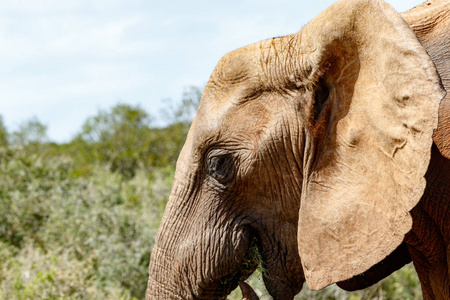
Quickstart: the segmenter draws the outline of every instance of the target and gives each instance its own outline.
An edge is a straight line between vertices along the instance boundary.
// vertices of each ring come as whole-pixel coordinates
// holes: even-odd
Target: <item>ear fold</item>
[[[424,176],[429,162],[433,129],[437,126],[438,105],[444,95],[439,78],[432,62],[407,24],[390,6],[380,0],[344,0],[335,4],[321,14],[298,33],[303,64],[310,64],[302,69],[312,70],[311,80],[314,85],[315,96],[311,96],[311,118],[307,133],[307,142],[304,160],[304,177],[298,231],[298,244],[307,283],[311,289],[320,289],[332,283],[346,280],[367,270],[385,258],[401,244],[406,233],[411,229],[412,221],[409,212],[418,202],[425,188]]]

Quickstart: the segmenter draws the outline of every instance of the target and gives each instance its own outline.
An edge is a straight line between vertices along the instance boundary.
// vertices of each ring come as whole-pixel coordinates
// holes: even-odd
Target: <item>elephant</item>
[[[378,281],[412,260],[420,278],[424,299],[450,299],[450,196],[450,100],[445,91],[450,89],[450,3],[446,0],[431,0],[401,15],[382,0],[340,0],[325,10],[295,34],[265,40],[228,53],[217,64],[202,94],[200,104],[177,162],[172,190],[151,253],[146,299],[223,299],[239,285],[248,299],[257,299],[251,287],[243,282],[256,268],[259,260],[266,272],[263,279],[268,292],[275,299],[292,299],[301,289],[305,281],[311,289],[318,290],[335,283],[347,290],[361,289]]]

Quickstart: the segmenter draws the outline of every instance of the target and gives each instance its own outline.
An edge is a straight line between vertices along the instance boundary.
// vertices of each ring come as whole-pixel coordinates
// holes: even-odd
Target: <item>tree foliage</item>
[[[184,92],[181,103],[175,107],[170,106],[164,111],[166,127],[160,127],[152,126],[152,117],[139,106],[133,106],[125,104],[119,104],[108,110],[99,111],[97,115],[87,119],[83,126],[80,134],[73,140],[68,148],[73,149],[72,153],[78,152],[76,155],[83,161],[90,163],[99,163],[108,165],[111,171],[120,173],[126,178],[132,178],[135,174],[137,169],[149,170],[154,167],[162,167],[175,164],[191,123],[195,115],[201,96],[201,89],[192,86]]]
[[[19,124],[19,128],[10,135],[11,144],[19,146],[30,146],[42,144],[48,142],[47,131],[47,126],[40,122],[36,116],[32,118]]]
[[[150,130],[151,120],[150,116],[144,110],[138,106],[132,106],[124,104],[119,104],[107,111],[101,111],[95,116],[87,119],[82,127],[82,131],[75,140],[84,151],[86,156],[90,154],[98,163],[107,164],[113,172],[117,171],[127,178],[133,177],[140,163],[148,163],[149,147],[151,140]]]
[[[5,125],[4,124],[3,119],[0,115],[0,147],[9,145],[8,144],[8,137],[9,135]]]

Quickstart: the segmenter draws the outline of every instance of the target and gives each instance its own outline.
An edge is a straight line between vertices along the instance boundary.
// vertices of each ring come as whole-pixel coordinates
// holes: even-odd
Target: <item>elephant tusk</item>
[[[250,285],[249,285],[243,281],[239,281],[239,283],[238,283],[242,292],[243,297],[242,300],[259,300],[259,298]]]

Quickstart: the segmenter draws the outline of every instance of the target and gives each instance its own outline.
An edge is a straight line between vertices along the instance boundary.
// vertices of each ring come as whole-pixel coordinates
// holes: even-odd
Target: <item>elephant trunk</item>
[[[151,254],[149,268],[149,277],[145,300],[168,299],[191,299],[185,287],[189,284],[182,281],[187,279],[181,275],[175,270],[177,262],[181,258],[177,257],[177,248],[179,247],[181,238],[185,229],[183,225],[185,212],[177,208],[177,204],[189,197],[189,187],[180,188],[183,186],[177,183],[177,178],[175,178],[173,187],[155,240],[155,244]]]
[[[188,298],[180,294],[180,287],[175,284],[172,280],[169,269],[170,268],[166,267],[171,265],[172,259],[166,254],[167,252],[156,246],[152,251],[151,258],[151,262],[149,268],[149,277],[148,284],[145,297],[146,300],[167,299],[185,299]]]

